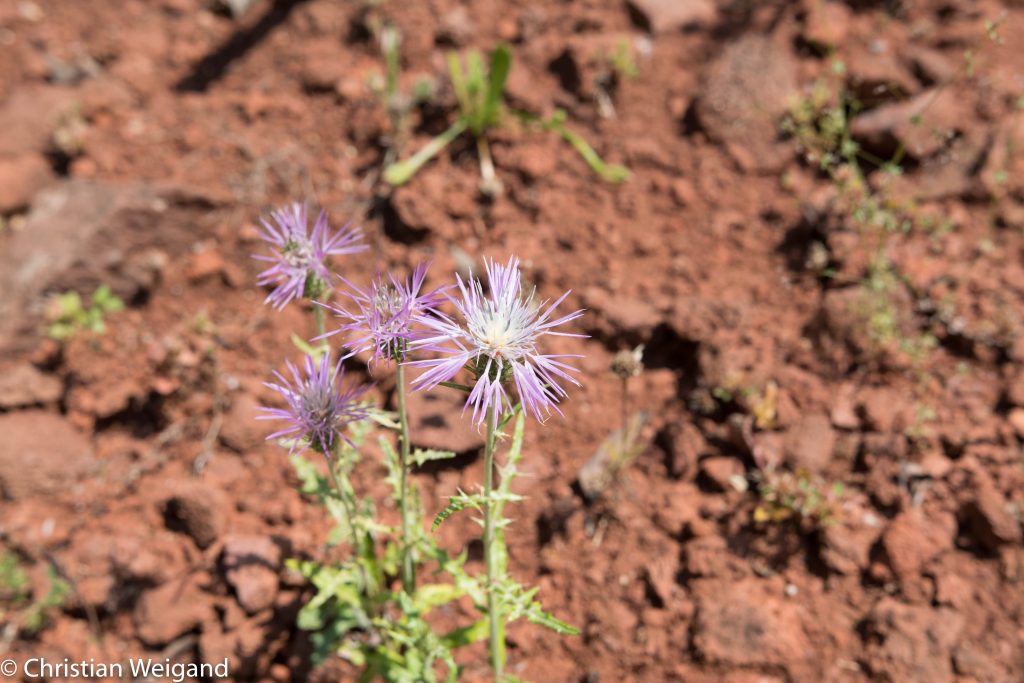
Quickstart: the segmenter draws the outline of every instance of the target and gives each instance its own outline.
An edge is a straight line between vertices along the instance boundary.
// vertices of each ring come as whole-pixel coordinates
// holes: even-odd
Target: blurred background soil
[[[512,572],[583,635],[559,638],[525,623],[510,627],[510,671],[531,681],[840,682],[1007,682],[1024,680],[1024,560],[1020,524],[1024,477],[1024,6],[1019,1],[659,0],[344,2],[337,0],[88,0],[0,0],[0,649],[5,657],[112,661],[143,655],[197,662],[230,659],[237,681],[355,680],[355,672],[338,661],[311,669],[309,637],[294,626],[309,589],[282,567],[284,557],[329,558],[326,515],[301,497],[286,454],[252,416],[270,397],[260,381],[295,353],[288,333],[313,336],[309,315],[297,306],[275,313],[255,286],[258,217],[285,201],[307,200],[365,228],[371,251],[336,263],[353,282],[432,259],[429,286],[490,256],[516,254],[544,297],[572,288],[567,306],[587,308],[580,326],[589,339],[556,339],[557,351],[583,354],[583,388],[571,391],[562,418],[528,430],[522,502],[509,535]],[[513,123],[491,136],[501,196],[481,196],[475,147],[459,141],[397,190],[378,181],[388,154],[408,155],[452,122],[457,106],[446,76],[446,51],[511,44],[514,62],[506,102],[541,117],[559,108],[605,159],[631,169],[629,182],[607,185],[561,140]],[[431,517],[457,489],[481,481],[480,434],[462,424],[456,396],[415,400],[415,443],[458,450],[459,459],[415,474]],[[614,353],[644,343],[646,371],[631,382],[632,407],[648,413],[641,454],[594,497],[584,497],[577,475],[619,420],[619,381],[607,370]],[[385,72],[378,36],[390,24],[401,36],[401,93],[429,83],[431,96],[408,110],[402,130],[377,92]],[[75,290],[87,303],[101,284],[125,304],[103,316],[105,330],[60,334],[53,296]],[[829,131],[818,116],[830,107],[845,114],[839,137],[864,151],[854,164],[820,164]],[[437,533],[453,553],[478,533],[471,520],[455,518]],[[467,681],[486,679],[485,653],[480,645],[460,653]],[[387,490],[370,457],[356,484],[364,494]],[[391,403],[393,379],[377,376],[377,399]],[[469,544],[472,568],[480,569],[479,544]]]

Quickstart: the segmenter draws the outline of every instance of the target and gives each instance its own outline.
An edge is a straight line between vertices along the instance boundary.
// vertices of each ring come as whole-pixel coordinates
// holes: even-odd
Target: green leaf
[[[489,623],[487,618],[483,618],[469,626],[456,629],[448,633],[441,637],[441,643],[446,647],[450,649],[460,647],[484,640],[488,637],[489,629]]]
[[[461,62],[457,53],[452,50],[447,56],[449,75],[456,97],[459,103],[462,118],[468,121],[471,116],[472,109],[470,97],[466,79]]]
[[[450,584],[427,584],[417,588],[413,597],[413,603],[416,610],[422,613],[424,613],[435,607],[454,601],[463,595],[464,591],[460,590],[457,586]]]
[[[602,160],[598,154],[583,137],[563,125],[559,124],[553,128],[565,140],[573,147],[596,174],[607,182],[618,184],[627,180],[630,176],[630,171],[623,166],[615,164],[608,164]]]
[[[511,52],[509,47],[503,43],[492,52],[489,73],[488,87],[483,106],[483,122],[486,127],[498,125],[502,95],[511,67]]]
[[[415,449],[411,457],[412,462],[417,466],[421,466],[427,462],[453,459],[457,456],[454,452],[434,449]]]
[[[467,120],[461,117],[444,132],[436,137],[411,157],[405,160],[394,163],[386,168],[383,175],[384,180],[395,187],[405,183],[428,161],[441,151],[467,128]]]
[[[435,532],[444,521],[452,515],[466,507],[470,503],[465,498],[453,497],[448,505],[437,514],[432,524],[431,531]]]
[[[532,623],[543,626],[560,634],[565,635],[579,635],[580,631],[574,627],[546,612],[538,608],[530,611],[526,614],[527,620]]]

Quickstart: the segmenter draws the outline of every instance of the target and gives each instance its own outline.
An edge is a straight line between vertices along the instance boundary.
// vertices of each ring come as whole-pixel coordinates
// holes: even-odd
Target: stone
[[[29,363],[20,363],[0,369],[0,409],[6,410],[53,403],[60,399],[64,390],[63,384],[57,377],[41,372]]]
[[[6,158],[0,157],[0,215],[8,214],[25,209],[30,203],[35,194],[53,180],[54,175],[45,158],[40,153],[28,152],[18,156]]]
[[[143,594],[136,605],[133,615],[133,620],[139,639],[149,647],[158,647],[164,645],[197,628],[205,621],[214,617],[208,596],[203,593],[201,585],[208,578],[200,574],[193,574],[186,577],[173,580]]]
[[[870,387],[865,389],[860,393],[859,400],[860,409],[864,419],[866,428],[872,431],[887,434],[904,428],[902,415],[903,409],[903,398],[896,390],[886,387]]]
[[[789,49],[768,37],[748,33],[726,47],[718,57],[703,71],[701,93],[695,104],[695,110],[701,127],[711,139],[722,144],[744,170],[767,172],[779,170],[792,155],[776,142],[779,122],[788,109],[791,99],[797,92],[797,64]]]
[[[734,490],[731,481],[736,477],[744,477],[744,465],[737,459],[730,456],[716,456],[703,459],[700,464],[700,473],[719,490],[724,491]]]
[[[711,0],[628,0],[628,6],[634,21],[646,30],[656,35],[679,30],[710,25],[715,21],[717,13],[716,4]]]
[[[836,437],[829,418],[823,414],[810,414],[804,416],[786,432],[783,445],[785,457],[794,468],[802,468],[814,473],[821,473],[831,461],[836,442]]]
[[[0,254],[0,342],[0,354],[30,351],[37,343],[38,317],[48,293],[72,289],[89,295],[102,282],[125,302],[138,296],[145,283],[138,281],[142,270],[153,283],[156,276],[147,270],[149,263],[158,252],[169,258],[185,254],[197,237],[219,220],[212,208],[219,205],[225,198],[207,191],[168,185],[155,186],[74,180],[64,181],[37,194],[23,228],[8,237]]]
[[[255,419],[261,414],[260,405],[256,397],[248,393],[239,393],[234,396],[230,407],[225,414],[219,435],[221,442],[228,447],[240,453],[244,453],[263,444],[267,433],[266,423]]]
[[[268,536],[236,536],[226,540],[222,554],[221,561],[227,582],[234,589],[238,604],[250,614],[254,614],[272,606],[277,596],[279,585],[278,573],[281,563],[281,550]]]
[[[64,492],[95,465],[93,450],[87,438],[73,428],[69,422],[61,416],[41,411],[33,410],[0,414],[0,499],[20,500],[36,496],[52,496]]]
[[[904,605],[891,598],[884,598],[872,609],[864,623],[868,634],[865,663],[873,679],[897,681],[928,681],[932,683],[950,683],[954,680],[951,664],[950,652],[957,642],[964,625],[964,616],[954,609]]]
[[[971,539],[990,551],[996,551],[1001,545],[1019,543],[1021,536],[1020,522],[1010,512],[1006,499],[991,483],[986,480],[976,487],[973,497],[962,506],[960,515],[967,523],[967,528]]]
[[[807,638],[800,616],[801,607],[795,602],[786,600],[770,591],[762,581],[755,579],[745,579],[741,581],[717,580],[699,581],[694,588],[697,604],[694,621],[692,646],[703,662],[730,667],[776,667],[795,672],[808,665],[818,654]],[[804,678],[794,675],[793,679],[810,680],[814,678]]]
[[[888,157],[888,152],[902,147],[912,158],[920,160],[933,154],[944,147],[965,120],[969,120],[969,113],[963,109],[963,104],[953,90],[943,88],[926,90],[908,100],[883,104],[853,118],[850,129],[853,137],[867,147]]]
[[[900,581],[912,581],[920,575],[926,564],[943,552],[952,549],[956,530],[956,521],[952,515],[930,515],[927,519],[920,510],[912,509],[896,516],[889,524],[882,536],[882,545],[891,568]]]
[[[0,138],[0,157],[15,157],[31,152],[42,154],[50,147],[53,132],[57,127],[60,117],[74,101],[74,92],[70,89],[52,86],[17,87],[0,107],[0,131],[4,131]]]
[[[807,13],[804,19],[803,37],[810,43],[827,48],[832,48],[840,46],[848,34],[850,21],[852,14],[850,9],[845,3],[828,0],[810,0]]]
[[[224,501],[220,492],[206,485],[196,482],[183,482],[175,486],[176,491],[165,501],[163,508],[164,516],[169,529],[185,533],[193,539],[199,548],[204,549],[212,545],[223,531],[224,525]]]

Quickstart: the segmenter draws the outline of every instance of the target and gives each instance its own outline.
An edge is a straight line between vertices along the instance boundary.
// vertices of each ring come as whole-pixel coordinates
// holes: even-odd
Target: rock
[[[0,215],[12,213],[26,208],[35,194],[52,181],[54,175],[43,155],[32,152],[28,152],[15,157],[4,158],[0,157]]]
[[[1019,438],[1024,438],[1024,408],[1016,407],[1009,411],[1007,419],[1009,423]]]
[[[635,342],[647,341],[656,326],[664,321],[664,315],[648,300],[623,297],[609,294],[606,290],[595,286],[587,289],[581,298],[582,305],[599,316],[597,324],[603,334],[613,337],[625,335]]]
[[[685,207],[694,205],[697,199],[697,193],[691,181],[685,178],[675,178],[671,184],[671,191],[673,200],[680,206]]]
[[[221,276],[224,272],[226,265],[224,259],[219,250],[215,247],[207,247],[192,255],[186,274],[187,278],[193,283],[214,277]]]
[[[212,545],[224,529],[224,500],[219,491],[198,482],[184,482],[175,486],[176,490],[166,501],[163,507],[164,517],[169,529],[182,532],[191,537],[199,548],[204,549]]]
[[[237,536],[226,540],[221,560],[227,582],[234,588],[238,604],[251,615],[273,605],[278,593],[278,573],[281,562],[281,551],[268,536]]]
[[[336,90],[339,84],[350,74],[351,70],[343,59],[345,54],[340,43],[335,38],[323,38],[311,41],[304,46],[301,72],[299,78],[304,89],[308,92],[330,92]]]
[[[75,99],[71,89],[52,86],[36,87],[16,87],[0,108],[0,130],[3,134],[0,138],[0,157],[17,157],[30,152],[40,154],[44,153],[50,146],[53,132],[56,128],[60,118]]]
[[[0,497],[10,500],[19,500],[35,496],[51,496],[64,492],[82,476],[91,470],[95,463],[93,452],[88,440],[60,416],[40,411],[25,411],[0,414]]]
[[[7,410],[56,402],[62,395],[64,390],[62,381],[52,375],[42,373],[33,366],[27,363],[20,363],[15,365],[0,368],[0,409]]]
[[[920,45],[905,46],[904,54],[909,60],[912,67],[919,80],[923,81],[925,85],[941,85],[951,81],[957,72],[957,67],[940,51]]]
[[[656,553],[645,569],[644,577],[650,589],[663,606],[671,604],[675,593],[675,577],[678,571],[678,559],[674,553],[670,552]]]
[[[700,464],[700,473],[720,491],[730,491],[735,490],[731,482],[735,478],[744,476],[744,466],[738,459],[728,456],[716,456],[703,459]]]
[[[840,386],[834,394],[834,401],[831,407],[830,416],[833,426],[839,429],[850,430],[857,430],[860,426],[860,421],[855,409],[854,398],[855,386],[847,383]]]
[[[684,421],[667,426],[658,436],[657,441],[665,448],[668,471],[676,478],[691,478],[696,475],[698,458],[704,439],[699,429],[691,421]]]
[[[715,21],[717,13],[716,4],[711,0],[628,0],[628,7],[635,22],[655,35],[684,29],[710,25]]]
[[[820,473],[826,468],[831,460],[836,440],[829,418],[823,414],[810,414],[802,417],[799,422],[786,432],[783,447],[786,458],[794,468],[803,468],[814,473]]]
[[[540,180],[549,176],[555,171],[558,161],[558,149],[548,144],[527,144],[515,145],[510,155],[509,164],[517,169],[524,178],[530,181]]]
[[[821,557],[832,571],[849,576],[855,576],[869,567],[871,549],[879,535],[879,529],[860,524],[834,524],[825,526],[822,532],[822,542]]]
[[[225,414],[219,437],[223,444],[240,453],[244,453],[263,444],[267,433],[266,424],[256,419],[261,414],[259,402],[252,394],[242,393],[234,395],[230,408]]]
[[[476,32],[476,27],[470,16],[466,7],[461,4],[441,15],[439,22],[438,37],[454,46],[461,46],[469,42]]]
[[[186,253],[198,234],[202,234],[219,218],[211,209],[224,199],[204,191],[167,186],[124,185],[77,180],[63,182],[42,192],[36,197],[23,229],[9,236],[0,254],[0,341],[0,353],[27,351],[37,343],[38,316],[47,293],[72,289],[89,294],[101,283],[108,284],[115,295],[128,302],[141,293],[140,273],[145,271],[147,279],[153,275],[137,259],[149,262],[158,251],[169,257]]]
[[[965,522],[971,539],[989,551],[996,551],[1001,545],[1019,542],[1021,536],[1020,523],[1011,513],[1007,502],[1001,493],[987,480],[976,487],[973,497],[962,506],[960,516]]]
[[[825,48],[836,47],[842,44],[848,33],[852,12],[845,3],[828,0],[810,0],[804,21],[803,36],[808,42]]]
[[[138,602],[134,611],[133,618],[138,638],[149,647],[158,647],[168,643],[200,626],[206,620],[214,617],[208,596],[201,591],[201,585],[208,578],[200,574],[193,574],[187,577],[173,580],[145,593]]]
[[[956,529],[956,522],[952,515],[932,515],[926,519],[921,511],[915,509],[898,514],[889,524],[882,535],[882,545],[891,568],[901,582],[911,581],[917,578],[926,564],[943,552],[952,548]]]
[[[414,446],[429,449],[449,450],[458,453],[468,453],[482,448],[484,444],[484,434],[474,427],[468,417],[463,415],[464,395],[457,391],[443,388],[430,392],[412,392],[407,399],[407,407],[410,418],[411,440]]]
[[[894,389],[887,387],[868,387],[860,392],[858,399],[861,412],[867,429],[885,434],[901,430],[905,427],[902,413],[904,412],[902,395]]]
[[[957,642],[964,625],[964,618],[958,611],[948,608],[933,609],[925,606],[910,606],[901,604],[890,598],[884,598],[870,611],[865,626],[868,632],[866,665],[873,678],[892,681],[928,681],[932,683],[950,683],[954,680],[951,669],[950,652]]]
[[[732,667],[777,667],[793,673],[788,678],[813,681],[813,676],[805,678],[796,674],[803,668],[808,666],[819,654],[807,639],[800,616],[800,605],[768,590],[764,582],[756,579],[745,579],[741,581],[706,580],[698,582],[694,589],[697,605],[694,621],[692,646],[697,656],[707,663]]]
[[[742,168],[762,172],[778,171],[792,156],[777,143],[779,119],[786,113],[790,101],[797,91],[797,65],[790,51],[770,38],[753,34],[747,34],[731,44],[706,68],[702,77],[703,86],[695,110],[701,126],[711,139],[723,144]]]
[[[884,104],[857,116],[851,122],[851,134],[867,148],[887,158],[902,145],[908,155],[919,160],[926,158],[944,147],[969,117],[956,93],[948,88],[926,90],[906,101]]]

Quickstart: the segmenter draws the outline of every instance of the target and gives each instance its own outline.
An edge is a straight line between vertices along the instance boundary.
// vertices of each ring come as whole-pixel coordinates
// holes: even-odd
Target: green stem
[[[421,166],[432,158],[442,150],[459,135],[466,130],[466,121],[460,117],[451,127],[433,139],[410,158],[395,163],[386,168],[383,176],[385,181],[396,186],[403,184],[411,178]]]
[[[332,448],[333,453],[327,456],[328,473],[333,485],[342,504],[345,517],[344,521],[350,533],[350,540],[353,554],[360,567],[367,591],[370,590],[369,578],[362,564],[358,559],[361,552],[358,533],[354,523],[355,517],[355,511],[352,507],[351,503],[336,474],[335,468],[339,462],[338,453],[338,447],[340,439],[336,438]]]
[[[495,583],[497,578],[497,548],[495,543],[496,521],[494,517],[495,506],[492,502],[495,446],[496,436],[496,405],[492,403],[487,412],[487,434],[485,448],[484,521],[484,546],[487,586],[487,606],[489,622],[489,651],[492,668],[496,681],[501,680],[504,661],[504,637],[502,619],[498,609]]]
[[[316,321],[317,337],[326,333],[323,307],[315,300],[312,301],[315,323]]]
[[[401,469],[399,494],[400,500],[402,565],[402,582],[404,590],[411,595],[415,588],[415,571],[412,553],[409,524],[407,480],[409,465],[411,444],[405,392],[406,390],[404,365],[398,362],[396,384],[398,409],[400,424],[400,465]]]

